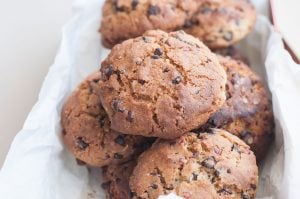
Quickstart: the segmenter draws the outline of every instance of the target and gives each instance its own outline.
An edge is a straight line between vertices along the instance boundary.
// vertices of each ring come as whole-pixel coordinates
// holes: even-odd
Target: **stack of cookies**
[[[258,179],[257,161],[263,159],[273,138],[273,119],[271,102],[261,79],[251,70],[242,57],[232,47],[220,49],[234,44],[249,33],[255,21],[255,10],[249,1],[243,0],[129,0],[107,0],[104,6],[101,30],[104,44],[109,47],[114,46],[107,58],[103,61],[99,70],[87,77],[69,97],[63,106],[62,115],[63,139],[66,146],[74,155],[80,164],[102,168],[104,182],[101,187],[105,188],[107,199],[155,199],[162,195],[173,193],[183,198],[190,199],[240,198],[244,199],[255,198]],[[225,56],[214,54],[212,50]]]

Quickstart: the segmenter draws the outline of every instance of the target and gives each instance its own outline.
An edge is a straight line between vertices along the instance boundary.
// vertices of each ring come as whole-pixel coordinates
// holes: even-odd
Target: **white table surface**
[[[0,98],[0,169],[14,136],[21,128],[29,112],[37,99],[41,85],[49,67],[53,63],[61,38],[61,28],[67,21],[71,14],[71,10],[72,0],[0,0]]]

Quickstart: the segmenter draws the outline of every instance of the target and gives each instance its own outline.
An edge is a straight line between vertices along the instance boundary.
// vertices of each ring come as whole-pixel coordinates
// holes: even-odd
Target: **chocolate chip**
[[[233,38],[233,33],[234,32],[228,31],[224,33],[223,38],[223,39],[227,41],[231,41]]]
[[[116,6],[115,9],[117,12],[124,12],[125,11],[125,7],[123,6]]]
[[[99,79],[93,79],[92,82],[97,83],[99,82]]]
[[[107,181],[109,182],[105,182],[101,184],[101,187],[104,189],[108,189],[110,187],[111,181]]]
[[[176,78],[172,80],[172,83],[175,84],[179,84],[181,82],[181,78],[182,77],[178,76]]]
[[[76,141],[76,146],[82,150],[86,149],[89,145],[89,144],[84,141],[82,137],[78,137]]]
[[[249,145],[253,144],[254,139],[252,133],[248,131],[244,131],[240,133],[240,135],[242,139],[243,140]]]
[[[154,5],[150,5],[147,12],[149,16],[152,15],[156,15],[160,13],[160,8],[159,7]]]
[[[250,184],[251,188],[255,190],[257,187],[255,184]]]
[[[153,184],[150,186],[154,189],[157,189],[158,187],[158,185],[157,184]]]
[[[259,81],[255,79],[251,79],[251,84],[253,85],[257,85],[255,84],[259,83]]]
[[[168,68],[164,68],[163,71],[163,73],[165,73],[169,72],[169,69]]]
[[[153,59],[159,59],[163,53],[162,49],[158,48],[156,48],[152,56],[150,57]]]
[[[160,176],[158,176],[161,182],[161,183],[165,184],[166,182],[164,177],[160,174],[158,175]],[[171,186],[172,186],[172,185],[171,184]]]
[[[109,80],[110,76],[114,73],[113,67],[111,64],[109,65],[108,66],[104,68],[103,72],[104,76],[105,74],[106,80]]]
[[[145,80],[139,79],[138,82],[139,84],[143,85],[147,82]]]
[[[227,169],[227,173],[230,174],[231,173],[231,169]]]
[[[221,173],[219,172],[221,171],[215,170],[214,175],[217,177],[219,177]]]
[[[105,119],[106,117],[105,116],[101,116],[99,119],[99,124],[101,128],[103,128],[105,124]]]
[[[133,10],[134,9],[135,9],[139,2],[138,0],[132,0],[131,5]]]
[[[124,12],[125,11],[125,7],[123,6],[118,5],[118,0],[113,0],[113,3],[112,1],[114,8],[114,10],[117,12]]]
[[[213,185],[217,180],[217,178],[216,177],[212,177],[210,180]]]
[[[232,192],[228,187],[227,189],[226,187],[222,189],[217,191],[217,193],[222,193],[226,195],[228,195],[232,194]]]
[[[202,14],[208,14],[212,12],[212,9],[209,7],[202,7],[200,11]]]
[[[126,146],[126,143],[123,135],[118,135],[114,140],[114,142],[122,146]]]
[[[118,70],[114,71],[114,72],[117,76],[117,80],[119,83],[119,84],[123,85],[122,78],[121,77],[122,71]]]
[[[119,154],[120,153],[115,153],[114,155],[114,159],[123,159],[123,155]]]
[[[192,173],[193,177],[193,180],[196,181],[197,181],[197,179],[198,175],[194,173]]]
[[[128,122],[133,122],[134,119],[132,111],[128,111],[128,113],[126,119]]]
[[[203,166],[209,169],[215,168],[214,167],[216,163],[216,162],[214,158],[214,157],[211,156],[209,157],[201,163],[202,165]]]
[[[112,100],[112,107],[114,111],[123,113],[124,111],[124,110],[121,106],[121,101],[117,99],[113,99],[115,100]]]
[[[65,136],[67,133],[65,130],[62,130],[62,134]]]
[[[125,11],[125,7],[123,6],[119,6],[116,1],[114,4],[114,10],[117,12],[124,12]]]
[[[157,124],[159,124],[158,118],[156,113],[154,113],[152,117],[153,121]]]
[[[155,55],[161,56],[163,54],[163,50],[160,48],[156,48],[154,52],[154,56]]]
[[[191,28],[193,25],[192,21],[190,20],[185,20],[183,27],[186,28]]]
[[[150,39],[147,37],[143,36],[142,38],[145,43],[150,43]]]

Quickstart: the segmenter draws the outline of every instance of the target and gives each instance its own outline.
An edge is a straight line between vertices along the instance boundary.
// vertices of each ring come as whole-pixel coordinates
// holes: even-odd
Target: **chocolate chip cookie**
[[[129,179],[131,175],[133,170],[137,163],[136,159],[133,159],[121,164],[117,165],[113,164],[107,166],[102,169],[104,183],[102,183],[102,188],[105,190],[107,199],[132,199],[133,196],[131,190],[130,192],[129,183]]]
[[[198,10],[193,16],[187,23],[184,30],[188,33],[193,35],[201,39],[205,44],[211,48],[222,48],[227,47],[239,41],[244,38],[247,34],[251,32],[255,23],[256,17],[256,12],[254,7],[249,0],[204,0]]]
[[[212,115],[205,127],[212,127],[221,128],[230,132],[244,140],[249,145],[256,155],[258,160],[262,159],[265,155],[269,146],[273,139],[273,131],[274,125],[272,109],[272,105],[266,89],[262,81],[247,65],[240,61],[235,60],[229,57],[223,57],[219,56],[220,63],[223,65],[227,73],[226,95],[227,99],[225,103],[221,109]]]
[[[80,161],[92,166],[103,166],[112,163],[118,163],[126,161],[133,154],[140,150],[140,146],[147,140],[140,136],[136,136],[124,135],[110,129],[110,122],[100,102],[99,91],[100,88],[98,84],[101,75],[100,72],[96,72],[85,80],[71,95],[67,100],[62,110],[62,114],[63,140],[67,147],[74,155]]]
[[[254,25],[256,17],[256,12],[250,1],[246,0],[158,0],[107,0],[103,7],[103,16],[100,31],[102,34],[102,41],[105,46],[111,48],[116,44],[130,38],[141,36],[145,31],[149,30],[160,29],[169,32],[176,30],[183,29],[194,36],[199,38],[207,45],[211,48],[220,48],[227,47],[237,42],[246,36],[252,29]]]
[[[139,153],[136,153],[133,157],[132,155],[131,159],[123,163],[117,164],[111,164],[106,166],[102,168],[102,179],[104,182],[102,183],[102,187],[105,191],[107,199],[132,199],[133,196],[131,190],[130,192],[129,183],[129,179],[131,175],[133,170],[137,163],[137,159],[140,154],[141,153],[151,147],[151,146],[156,139],[154,138],[150,139],[150,138],[145,142],[139,146]]]
[[[130,179],[130,186],[134,199],[155,199],[162,195],[166,195],[173,192],[184,198],[195,199],[203,199],[246,198],[254,199],[258,180],[258,170],[254,154],[244,142],[235,136],[223,130],[215,129],[208,133],[202,133],[198,135],[193,133],[188,133],[177,139],[173,140],[159,140],[148,150],[141,155]]]
[[[104,4],[102,12],[103,14],[100,31],[102,34],[102,39],[105,46],[110,48],[116,44],[130,38],[141,36],[144,32],[148,30],[161,29],[169,32],[181,28],[185,22],[186,18],[196,11],[197,5],[196,7],[197,2],[194,0],[107,0]]]
[[[178,137],[187,132],[206,122],[211,115],[222,106],[225,100],[225,92],[226,74],[223,68],[219,63],[216,56],[201,42],[197,39],[181,31],[169,33],[157,30],[158,31],[148,31],[141,37],[128,40],[114,47],[109,55],[102,63],[101,71],[102,77],[99,82],[100,86],[99,92],[102,104],[106,111],[111,122],[111,128],[115,130],[126,134],[141,135],[149,137],[157,137],[169,139]]]

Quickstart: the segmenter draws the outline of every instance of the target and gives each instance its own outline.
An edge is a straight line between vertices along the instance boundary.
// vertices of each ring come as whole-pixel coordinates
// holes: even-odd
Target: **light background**
[[[71,8],[72,0],[0,0],[0,169],[12,140],[16,133],[21,129],[26,117],[34,104],[37,100],[39,90],[50,65],[53,63],[61,38],[61,28],[71,16]]]
[[[53,63],[55,55],[58,49],[61,37],[61,29],[70,17],[72,0],[0,0],[0,100],[0,168],[4,160],[12,140],[15,135],[21,128],[29,112],[37,99],[41,85],[50,65]],[[300,14],[300,0],[274,0],[275,6],[277,24],[290,45],[295,48],[300,56],[300,28],[299,24]]]

